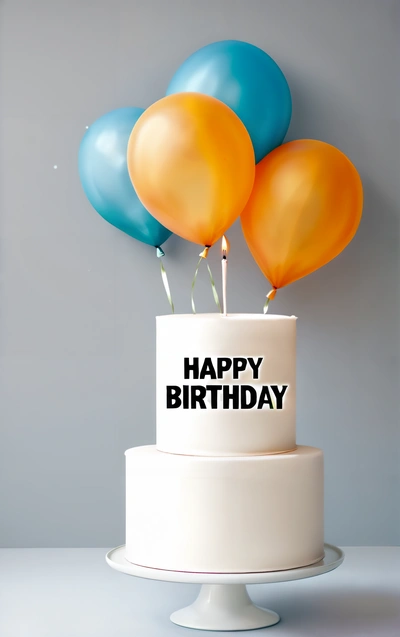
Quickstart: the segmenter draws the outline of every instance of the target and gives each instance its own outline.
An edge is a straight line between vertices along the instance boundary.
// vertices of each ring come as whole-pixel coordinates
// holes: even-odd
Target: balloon
[[[126,158],[127,145],[130,134],[134,125],[143,112],[141,108],[126,107],[114,110],[101,117],[91,125],[84,136],[79,149],[79,174],[83,188],[88,199],[97,212],[108,222],[132,237],[149,245],[159,246],[167,240],[171,233],[149,214],[138,198],[133,187],[128,174]]]
[[[182,93],[163,98],[148,108],[134,127],[128,143],[128,170],[138,196],[152,215],[172,231],[185,239],[207,246],[213,245],[225,232],[241,213],[251,193],[255,174],[254,154],[250,138],[244,126],[237,116],[223,103],[211,97],[195,93]]]
[[[282,71],[271,57],[259,48],[249,43],[233,40],[226,40],[213,43],[200,49],[189,57],[176,72],[167,89],[167,95],[180,92],[200,92],[214,97],[224,102],[238,115],[248,130],[254,147],[256,162],[260,161],[264,156],[282,143],[289,126],[292,108],[290,90]]]
[[[287,285],[307,275],[326,264],[340,253],[352,239],[360,222],[362,211],[362,184],[356,168],[342,152],[327,143],[314,140],[297,140],[285,144],[275,150],[257,165],[254,189],[241,218],[244,235],[253,257],[264,274],[276,289]]]

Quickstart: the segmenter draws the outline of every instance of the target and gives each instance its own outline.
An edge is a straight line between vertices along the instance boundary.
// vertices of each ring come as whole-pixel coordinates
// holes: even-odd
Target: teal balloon
[[[226,40],[213,43],[202,48],[190,56],[175,73],[167,89],[167,95],[182,92],[197,92],[213,96],[228,105],[239,117],[247,129],[252,140],[257,162],[282,143],[289,127],[292,110],[290,89],[284,75],[274,60],[260,48],[245,42],[233,40]]]
[[[127,166],[127,146],[132,129],[143,112],[142,108],[128,107],[114,110],[99,118],[89,127],[80,144],[78,162],[80,179],[85,193],[89,201],[96,211],[107,221],[130,236],[146,244],[154,246],[160,246],[173,234],[157,221],[146,209],[139,200],[129,177]]]

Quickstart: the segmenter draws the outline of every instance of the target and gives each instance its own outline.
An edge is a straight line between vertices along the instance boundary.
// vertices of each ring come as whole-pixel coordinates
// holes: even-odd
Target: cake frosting
[[[139,565],[170,570],[201,572],[262,572],[299,567],[319,561],[323,556],[323,459],[321,449],[299,446],[294,452],[262,456],[211,457],[174,455],[158,452],[155,446],[131,448],[126,452],[127,482],[126,559]]]
[[[126,559],[138,565],[167,570],[212,573],[262,572],[295,568],[318,562],[323,556],[323,455],[321,449],[296,445],[296,318],[284,316],[196,314],[157,317],[157,404],[156,445],[134,448],[126,451]]]
[[[226,317],[219,314],[175,315],[157,317],[157,449],[171,453],[210,456],[269,454],[292,450],[296,445],[296,317],[235,314]],[[198,399],[194,405],[193,397]],[[186,406],[184,401],[186,389]]]

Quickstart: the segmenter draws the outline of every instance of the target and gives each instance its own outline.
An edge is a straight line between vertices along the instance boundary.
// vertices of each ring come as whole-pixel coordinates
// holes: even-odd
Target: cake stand
[[[222,574],[216,573],[194,573],[163,570],[133,565],[124,558],[125,546],[120,546],[107,553],[106,561],[112,568],[126,574],[148,579],[185,583],[200,583],[202,586],[198,597],[191,605],[173,613],[170,618],[172,622],[184,627],[202,630],[227,631],[248,630],[275,625],[280,619],[279,615],[273,611],[254,606],[247,592],[246,584],[274,583],[297,580],[315,576],[334,570],[343,562],[344,554],[342,550],[330,544],[324,544],[325,557],[317,563],[309,566],[287,570],[270,572]]]

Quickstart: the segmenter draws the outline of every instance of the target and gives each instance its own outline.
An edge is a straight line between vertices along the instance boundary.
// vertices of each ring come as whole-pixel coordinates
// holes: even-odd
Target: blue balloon
[[[139,200],[129,177],[127,166],[127,146],[132,129],[143,112],[141,108],[128,107],[114,110],[106,114],[94,122],[87,131],[81,143],[79,151],[79,173],[81,182],[87,198],[98,213],[108,222],[132,237],[144,243],[154,246],[160,246],[173,234],[157,221],[146,209]]]
[[[167,89],[167,95],[182,92],[199,92],[215,97],[230,107],[239,117],[246,127],[252,140],[257,162],[282,143],[290,123],[292,108],[290,90],[284,75],[273,59],[258,47],[242,41],[228,40],[213,43],[202,48],[190,56],[176,72]]]

